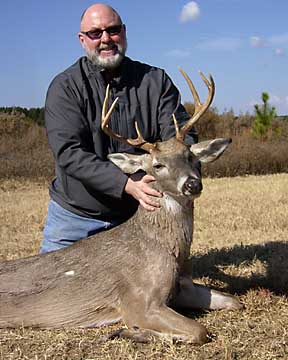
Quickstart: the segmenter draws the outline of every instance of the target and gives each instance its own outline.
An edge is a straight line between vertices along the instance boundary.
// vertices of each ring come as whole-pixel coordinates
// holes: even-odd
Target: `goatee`
[[[117,48],[116,52],[117,51],[115,55],[108,57],[101,57],[99,53],[101,51],[99,50],[104,50],[109,48],[109,46],[104,46],[97,48],[99,49],[93,50],[85,49],[86,51],[87,58],[95,65],[101,66],[105,69],[114,69],[118,67],[122,61],[125,56],[126,51],[127,47],[127,42],[123,48],[120,44],[115,44],[113,45]]]

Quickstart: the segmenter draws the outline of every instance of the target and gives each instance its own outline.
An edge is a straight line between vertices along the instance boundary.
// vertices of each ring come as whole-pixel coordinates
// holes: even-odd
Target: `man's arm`
[[[116,166],[112,162],[102,159],[95,153],[93,145],[93,139],[88,122],[85,117],[79,100],[68,84],[65,75],[59,75],[52,83],[48,90],[45,107],[45,120],[49,143],[57,163],[60,167],[64,169],[66,174],[80,180],[83,184],[91,189],[116,198],[121,198],[128,179],[128,177]]]

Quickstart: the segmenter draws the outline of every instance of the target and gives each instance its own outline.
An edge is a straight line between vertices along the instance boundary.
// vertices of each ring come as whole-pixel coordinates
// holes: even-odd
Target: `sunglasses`
[[[121,31],[124,25],[125,24],[119,24],[121,25],[116,25],[108,27],[104,29],[95,29],[85,32],[81,31],[81,33],[87,36],[92,40],[96,40],[101,39],[102,36],[104,31],[108,33],[111,36],[120,34]]]

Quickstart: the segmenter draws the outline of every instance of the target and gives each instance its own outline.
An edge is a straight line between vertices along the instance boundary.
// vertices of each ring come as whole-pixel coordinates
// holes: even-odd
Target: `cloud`
[[[278,115],[282,113],[283,114],[287,114],[288,112],[288,96],[286,95],[280,95],[280,96],[272,94],[269,93],[269,103],[276,108],[276,113],[277,111]]]
[[[184,22],[193,21],[197,19],[200,15],[200,9],[198,5],[195,1],[191,1],[189,2],[183,6],[180,16],[180,22]]]
[[[285,34],[281,34],[268,37],[268,41],[271,45],[278,46],[288,45],[288,33],[283,33]]]
[[[275,51],[275,55],[277,56],[281,56],[279,57],[284,56],[286,55],[286,54],[284,49],[282,48],[276,48]]]
[[[183,58],[191,56],[191,51],[187,50],[174,49],[172,50],[167,52],[166,55],[169,56],[174,57]]]
[[[284,54],[284,47],[288,45],[288,33],[283,33],[285,34],[280,34],[267,37],[267,38],[256,36],[251,36],[250,39],[250,44],[252,48],[265,48],[263,47],[272,48],[276,46],[277,46],[277,49],[275,49],[275,54],[281,56]]]
[[[284,102],[284,99],[281,99],[279,96],[272,94],[270,95],[269,96],[269,100],[268,100],[271,104],[276,105],[278,105]]]
[[[263,48],[267,46],[268,44],[267,45],[267,40],[265,40],[265,39],[258,36],[251,36],[250,40],[250,44],[252,48]]]
[[[228,37],[223,37],[219,38],[216,38],[211,40],[207,40],[200,43],[195,47],[202,50],[207,50],[228,51],[234,51],[238,49],[242,46],[242,40],[238,38]]]
[[[268,92],[269,96],[269,98],[268,103],[273,106],[275,106],[277,112],[281,113],[282,112],[287,113],[288,107],[288,96],[279,96]],[[248,106],[254,110],[254,105],[259,104],[261,104],[262,106],[263,103],[260,96],[259,95],[259,99],[257,100],[254,99],[249,102]]]

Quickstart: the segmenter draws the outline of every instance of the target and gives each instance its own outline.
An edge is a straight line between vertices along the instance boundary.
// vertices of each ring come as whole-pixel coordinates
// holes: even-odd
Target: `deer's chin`
[[[200,196],[202,193],[202,191],[198,193],[194,194],[196,193],[192,193],[188,191],[183,191],[182,196],[184,196],[191,199],[192,200],[196,199],[196,198],[200,197]]]
[[[192,196],[193,200],[199,198],[201,196],[202,192],[200,192],[200,193]]]
[[[203,193],[201,192],[200,192],[196,194],[192,194],[191,192],[187,191],[183,191],[176,193],[168,192],[166,191],[162,193],[166,196],[168,196],[175,199],[176,201],[181,202],[186,202],[188,201],[189,203],[200,196]]]

